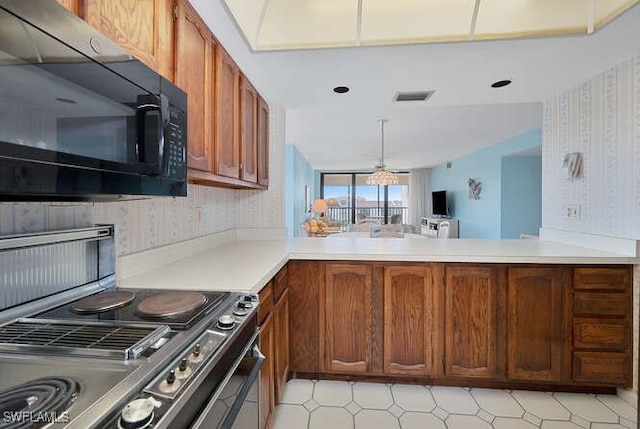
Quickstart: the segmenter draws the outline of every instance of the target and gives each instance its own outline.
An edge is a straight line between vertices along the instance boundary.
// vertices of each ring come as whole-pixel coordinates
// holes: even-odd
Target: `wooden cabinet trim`
[[[289,377],[290,368],[289,329],[289,299],[288,290],[284,290],[276,303],[274,307],[275,345],[274,343],[275,355],[274,367],[275,371],[275,399],[276,405],[280,401],[286,382]]]
[[[265,319],[273,312],[274,305],[273,288],[273,281],[268,282],[259,293],[258,323],[262,324]]]

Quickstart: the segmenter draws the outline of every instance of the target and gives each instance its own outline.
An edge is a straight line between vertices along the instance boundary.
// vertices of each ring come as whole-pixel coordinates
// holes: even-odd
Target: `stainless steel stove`
[[[232,427],[236,415],[244,413],[251,402],[246,400],[250,390],[255,389],[258,371],[264,359],[257,348],[257,297],[235,293],[185,290],[120,289],[116,288],[114,226],[99,227],[39,234],[0,237],[0,268],[2,272],[0,293],[0,429],[37,428],[143,428]],[[216,401],[228,389],[230,380],[242,386],[233,404],[220,414]]]

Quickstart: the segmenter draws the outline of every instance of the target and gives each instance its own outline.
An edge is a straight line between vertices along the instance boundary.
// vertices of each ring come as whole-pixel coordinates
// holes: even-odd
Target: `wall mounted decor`
[[[583,160],[582,153],[578,152],[574,152],[565,154],[563,161],[562,167],[565,172],[565,177],[571,180],[579,178],[582,176]]]
[[[482,188],[482,183],[473,179],[469,178],[471,179],[468,179],[469,191],[469,199],[473,199],[476,200],[480,199],[480,195]]]
[[[305,203],[304,210],[306,212],[310,212],[311,210],[310,190],[308,185],[304,185],[304,205]]]

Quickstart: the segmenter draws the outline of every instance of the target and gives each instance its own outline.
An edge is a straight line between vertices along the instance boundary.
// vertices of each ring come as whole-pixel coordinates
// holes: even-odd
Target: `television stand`
[[[437,238],[438,230],[438,225],[443,221],[448,221],[450,225],[449,234],[449,238],[459,238],[458,219],[443,217],[421,217],[421,225],[420,234],[432,238]]]

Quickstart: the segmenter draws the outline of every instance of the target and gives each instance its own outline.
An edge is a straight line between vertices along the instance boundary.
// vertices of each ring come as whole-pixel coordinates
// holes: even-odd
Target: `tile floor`
[[[389,384],[293,379],[288,382],[280,404],[276,409],[273,429],[529,429],[533,428],[554,429],[637,429],[637,416],[634,408],[615,395],[598,395],[449,387]]]

